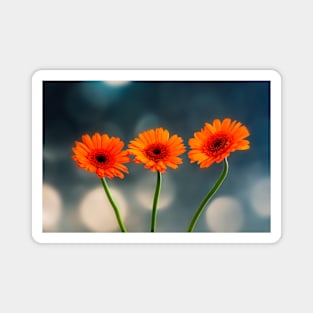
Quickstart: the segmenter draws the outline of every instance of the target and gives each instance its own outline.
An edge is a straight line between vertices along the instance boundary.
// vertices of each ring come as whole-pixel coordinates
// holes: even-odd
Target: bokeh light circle
[[[117,87],[124,86],[130,83],[129,81],[115,80],[111,80],[109,81],[104,81],[104,83],[110,86]]]
[[[266,178],[262,178],[258,180],[257,181],[253,186],[252,184],[251,193],[251,205],[256,214],[260,216],[261,217],[269,217],[271,212],[270,207],[270,180],[267,176]]]
[[[90,191],[83,197],[79,206],[79,217],[81,221],[90,231],[99,232],[104,232],[119,231],[120,229],[113,209],[102,187],[98,187]],[[125,199],[121,192],[114,188],[110,188],[113,197],[118,206],[121,216],[124,222],[127,215],[127,204]]]
[[[237,232],[241,230],[243,226],[244,222],[244,214],[242,206],[240,202],[236,199],[232,197],[220,197],[213,200],[209,205],[206,212],[206,221],[210,230],[214,232]]]
[[[156,183],[156,173],[148,173],[150,174],[141,178],[137,184],[135,188],[135,196],[137,201],[141,207],[148,210],[152,210],[153,200],[155,191]],[[167,172],[166,177],[163,177],[162,182],[162,186],[158,204],[158,210],[162,210],[166,209],[171,205],[175,198],[176,190],[175,186],[172,180],[170,174],[169,176]]]
[[[44,182],[42,191],[43,195],[43,217],[42,215],[43,229],[45,231],[56,231],[58,228],[62,213],[62,199],[60,193],[53,187],[45,183]]]

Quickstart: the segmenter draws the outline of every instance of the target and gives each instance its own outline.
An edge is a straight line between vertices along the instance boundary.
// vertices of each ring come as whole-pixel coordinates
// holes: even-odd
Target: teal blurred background
[[[250,130],[250,150],[233,152],[229,158],[229,173],[224,183],[201,216],[195,230],[199,232],[270,232],[270,83],[265,81],[242,82],[148,82],[134,81],[130,82],[96,81],[47,81],[43,85],[44,133],[43,151],[43,229],[47,232],[98,232],[119,231],[113,211],[106,198],[99,179],[95,174],[79,169],[71,158],[73,143],[87,133],[91,135],[95,132],[106,133],[110,136],[118,136],[127,144],[141,132],[150,128],[162,127],[168,129],[171,134],[177,134],[182,137],[188,150],[188,139],[207,122],[211,122],[216,118],[222,119],[227,117],[242,122]],[[168,169],[164,175],[157,221],[157,232],[185,232],[194,212],[206,194],[216,181],[223,167],[222,163],[213,165],[206,169],[201,169],[195,164],[190,164],[186,152],[183,156],[183,164],[176,170]],[[122,180],[116,178],[108,181],[119,206],[127,228],[131,232],[147,232],[150,228],[151,211],[156,175],[140,165],[128,163],[130,173]]]

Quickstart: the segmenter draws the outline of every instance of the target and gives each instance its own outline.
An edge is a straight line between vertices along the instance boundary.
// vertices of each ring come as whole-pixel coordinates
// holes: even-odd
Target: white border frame
[[[147,244],[162,243],[204,244],[209,243],[276,243],[281,237],[281,117],[281,76],[276,70],[193,70],[183,69],[165,70],[161,69],[143,70],[111,70],[40,70],[35,72],[32,77],[32,237],[38,243],[143,243]],[[42,231],[42,193],[43,175],[42,170],[43,150],[42,143],[43,135],[42,131],[43,123],[42,109],[43,105],[43,81],[67,81],[65,80],[75,81],[104,80],[132,81],[136,80],[145,81],[169,81],[173,80],[178,81],[270,81],[271,145],[271,232],[263,233],[216,233],[212,232],[204,233],[183,233],[75,233],[46,233]]]

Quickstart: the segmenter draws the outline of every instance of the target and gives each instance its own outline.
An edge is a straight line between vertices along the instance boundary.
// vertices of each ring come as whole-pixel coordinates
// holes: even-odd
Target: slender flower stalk
[[[195,226],[203,210],[209,201],[218,190],[222,184],[226,177],[228,173],[228,165],[227,158],[225,158],[224,161],[224,167],[222,172],[219,178],[211,190],[210,190],[201,203],[199,207],[196,211],[192,219],[188,229],[188,232],[193,232]]]
[[[153,202],[152,214],[151,223],[151,232],[155,232],[156,230],[156,225],[157,209],[159,198],[161,190],[162,180],[162,175],[158,170],[157,172],[157,180],[155,192]]]
[[[224,161],[224,168],[219,178],[213,187],[205,197],[196,211],[192,219],[188,229],[188,233],[193,231],[197,221],[207,203],[219,189],[226,177],[228,172],[228,166],[227,157],[232,153],[238,150],[246,150],[250,149],[250,141],[246,139],[250,134],[246,126],[242,125],[242,123],[235,120],[231,120],[229,117],[222,120],[215,119],[212,124],[206,122],[204,126],[200,131],[194,133],[194,137],[189,139],[188,143],[191,149],[188,153],[189,158],[191,163],[197,163],[200,168],[209,168],[212,164]]]
[[[94,172],[100,179],[106,194],[113,208],[122,232],[127,232],[126,228],[123,222],[117,206],[112,196],[105,178],[111,179],[115,177],[124,178],[124,173],[128,173],[128,168],[123,164],[130,162],[129,152],[122,149],[125,143],[117,137],[110,137],[106,134],[101,135],[97,132],[91,136],[87,134],[82,136],[82,142],[76,141],[72,150],[74,154],[72,158],[76,163],[78,167],[90,172]]]
[[[111,193],[108,185],[105,178],[101,178],[103,179],[100,179],[102,183],[104,189],[109,201],[111,204],[113,208],[119,225],[122,232],[127,232],[127,230],[123,222],[117,205],[113,198],[112,194]]]
[[[162,174],[166,172],[168,167],[173,169],[177,169],[179,164],[183,164],[182,158],[178,156],[184,153],[186,149],[183,143],[183,139],[176,134],[171,136],[168,130],[161,128],[147,130],[139,134],[138,137],[131,141],[128,146],[128,151],[130,155],[134,156],[134,162],[138,164],[144,164],[144,168],[149,169],[153,172],[157,172],[157,180],[153,202],[151,224],[151,232],[156,232],[156,227],[157,209],[162,183]]]

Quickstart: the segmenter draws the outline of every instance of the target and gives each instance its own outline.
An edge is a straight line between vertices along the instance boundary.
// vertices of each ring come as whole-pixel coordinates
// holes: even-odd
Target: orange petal
[[[85,135],[84,136],[83,134],[82,139],[84,143],[89,149],[93,149],[95,148],[93,143],[89,135],[87,134]]]

